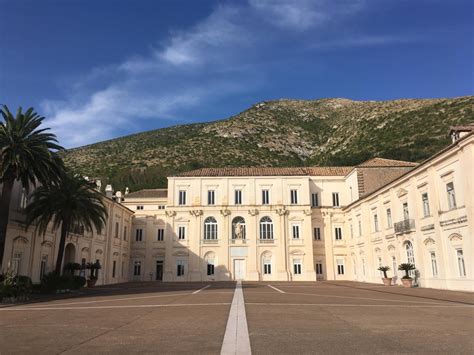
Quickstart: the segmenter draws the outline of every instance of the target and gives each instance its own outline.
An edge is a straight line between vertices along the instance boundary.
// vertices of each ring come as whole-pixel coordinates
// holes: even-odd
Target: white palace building
[[[168,189],[151,189],[105,197],[109,208],[108,227],[100,233],[70,235],[66,248],[66,261],[85,262],[99,260],[103,266],[98,283],[104,284],[128,281],[176,281],[267,280],[290,281],[347,280],[382,283],[378,266],[390,266],[394,284],[399,284],[402,273],[397,270],[399,263],[415,263],[415,284],[421,287],[474,291],[474,210],[474,125],[452,128],[452,144],[420,164],[379,158],[375,158],[353,167],[235,168],[204,168],[168,177]],[[21,221],[22,193],[17,191],[18,202],[12,203],[12,221],[9,226],[3,267],[10,261],[19,273],[29,275],[36,281],[46,272],[53,268],[58,240],[58,235],[35,236],[31,231],[25,232]]]

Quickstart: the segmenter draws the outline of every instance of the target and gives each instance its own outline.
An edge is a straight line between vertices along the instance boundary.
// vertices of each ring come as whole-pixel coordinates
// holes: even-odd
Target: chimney
[[[117,191],[115,194],[115,201],[119,203],[121,203],[122,199],[122,195],[121,191]]]
[[[99,191],[100,193],[101,189],[101,185],[102,187],[101,181],[102,180],[98,179],[94,182],[96,183],[96,187],[97,191]]]
[[[108,184],[107,184],[105,189],[105,193],[106,197],[111,198],[111,200],[113,196],[113,192],[112,185]]]

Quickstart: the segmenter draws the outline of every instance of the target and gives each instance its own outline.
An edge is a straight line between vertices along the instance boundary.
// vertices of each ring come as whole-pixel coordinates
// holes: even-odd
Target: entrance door
[[[234,262],[234,279],[237,280],[244,280],[245,278],[246,271],[245,264],[245,259],[235,259]]]
[[[157,261],[156,262],[156,280],[158,281],[162,281],[163,279],[163,261],[159,260]]]

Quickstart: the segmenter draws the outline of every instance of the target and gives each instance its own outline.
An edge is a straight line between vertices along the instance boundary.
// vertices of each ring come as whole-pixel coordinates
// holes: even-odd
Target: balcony
[[[415,230],[415,221],[412,219],[408,219],[401,221],[394,224],[395,235],[396,234],[400,234],[409,233]]]

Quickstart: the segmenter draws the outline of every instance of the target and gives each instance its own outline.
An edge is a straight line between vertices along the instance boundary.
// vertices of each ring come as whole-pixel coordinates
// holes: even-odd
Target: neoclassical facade
[[[130,233],[132,229],[132,222],[133,212],[123,205],[104,195],[104,200],[108,213],[107,225],[103,230],[99,231],[88,232],[78,228],[70,232],[66,242],[63,265],[69,262],[75,262],[81,264],[99,261],[102,267],[98,274],[98,285],[129,281]],[[7,270],[9,265],[16,274],[30,276],[33,282],[39,282],[43,275],[54,270],[59,247],[60,230],[53,231],[50,227],[44,235],[37,234],[33,226],[25,231],[25,216],[23,212],[29,199],[22,188],[15,183],[10,206],[10,215],[3,261],[2,270]]]
[[[397,270],[401,263],[409,262],[415,264],[415,284],[424,287],[474,291],[473,238],[474,125],[452,129],[452,144],[420,164],[394,160],[375,158],[353,167],[245,168],[209,168],[190,171],[168,178],[168,188],[143,190],[112,196],[109,188],[105,200],[110,211],[106,230],[85,235],[72,233],[67,244],[65,261],[85,262],[99,260],[103,266],[98,283],[104,284],[128,281],[217,281],[225,280],[284,281],[351,280],[381,283],[380,266],[390,266],[394,284],[399,284],[402,273]],[[3,267],[9,261],[21,274],[30,275],[36,282],[46,272],[52,269],[57,252],[58,234],[50,232],[45,237],[24,231],[21,211],[26,200],[18,187],[14,195]]]
[[[389,265],[396,284],[402,275],[397,269],[400,263],[409,262],[416,264],[415,281],[418,286],[462,290],[474,290],[472,257],[474,250],[472,242],[473,198],[472,182],[474,137],[470,126],[455,131],[454,143],[421,164],[376,158],[354,167],[268,168],[244,168],[200,169],[169,177],[167,190],[144,190],[125,195],[123,204],[134,211],[130,266],[130,280],[198,281],[245,280],[312,281],[319,280],[356,280],[380,283],[381,276],[377,268],[382,265]]]

